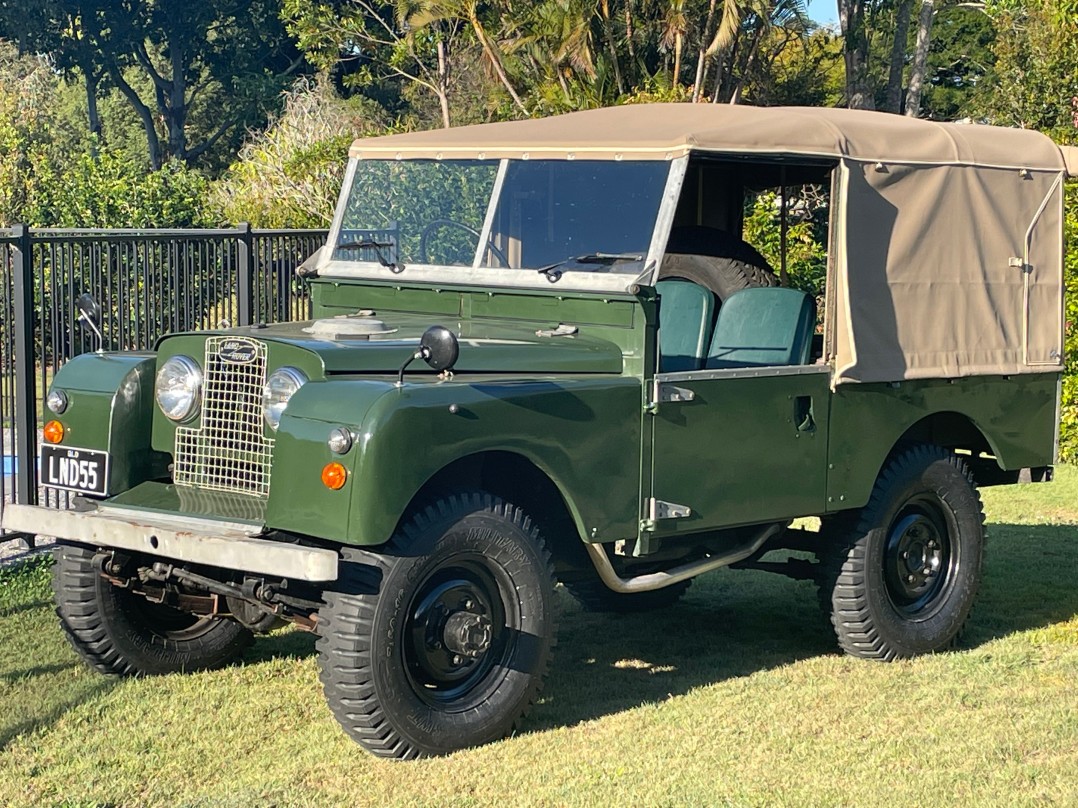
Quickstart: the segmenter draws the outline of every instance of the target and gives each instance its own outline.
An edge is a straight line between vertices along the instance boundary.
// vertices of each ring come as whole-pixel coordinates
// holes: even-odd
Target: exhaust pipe
[[[720,555],[713,555],[666,570],[627,578],[620,577],[615,570],[602,544],[584,543],[600,578],[609,589],[620,594],[630,594],[658,590],[716,569],[733,564],[753,555],[769,540],[785,529],[786,524],[775,524],[767,527],[743,545]]]

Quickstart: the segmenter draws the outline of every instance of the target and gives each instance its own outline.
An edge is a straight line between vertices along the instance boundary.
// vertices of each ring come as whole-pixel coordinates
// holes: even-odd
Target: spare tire
[[[671,230],[666,253],[658,278],[678,278],[697,283],[712,291],[719,299],[720,304],[731,294],[743,288],[763,286],[779,286],[779,280],[764,256],[750,244],[732,233],[719,229],[701,226],[679,226]]]
[[[779,286],[779,280],[769,268],[758,266],[737,259],[691,254],[667,254],[664,258],[659,274],[659,279],[678,278],[696,283],[712,291],[719,299],[720,303],[735,292],[748,287]]]

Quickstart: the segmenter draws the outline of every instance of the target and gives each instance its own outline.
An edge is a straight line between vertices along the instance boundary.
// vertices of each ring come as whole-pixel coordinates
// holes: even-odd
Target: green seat
[[[812,296],[798,290],[776,287],[754,287],[737,291],[725,300],[719,311],[705,367],[714,369],[762,366],[798,365],[809,363],[815,323],[815,305]]]
[[[660,295],[659,332],[660,372],[671,372],[697,370],[702,367],[710,342],[715,306],[715,297],[711,291],[693,282],[680,279],[667,279],[656,282],[656,289]]]

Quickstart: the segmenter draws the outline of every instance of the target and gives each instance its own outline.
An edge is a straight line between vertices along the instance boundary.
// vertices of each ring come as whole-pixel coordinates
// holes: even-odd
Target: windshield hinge
[[[562,323],[553,329],[540,329],[535,332],[537,336],[542,337],[572,336],[577,334],[580,329],[576,326]]]

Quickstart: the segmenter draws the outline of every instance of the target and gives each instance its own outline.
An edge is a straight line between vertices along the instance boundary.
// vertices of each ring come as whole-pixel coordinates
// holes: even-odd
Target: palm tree
[[[731,55],[730,71],[737,67],[739,77],[734,83],[729,97],[730,103],[739,103],[746,76],[754,66],[760,48],[768,35],[776,29],[785,29],[800,37],[806,33],[809,22],[805,0],[724,0],[723,18],[708,50],[708,55],[721,54],[721,58]],[[724,78],[721,61],[712,101],[718,102],[722,93]],[[735,27],[731,21],[732,6],[739,16]]]
[[[503,85],[520,111],[526,115],[530,114],[509,78],[506,72],[501,56],[486,30],[479,13],[479,0],[419,0],[415,4],[415,10],[408,19],[408,24],[414,28],[423,28],[439,21],[461,20],[471,26],[486,57],[499,80]]]
[[[663,23],[662,44],[665,48],[673,47],[675,56],[671,84],[676,87],[680,83],[681,61],[684,37],[689,28],[688,17],[686,13],[686,0],[668,0],[665,16]]]

